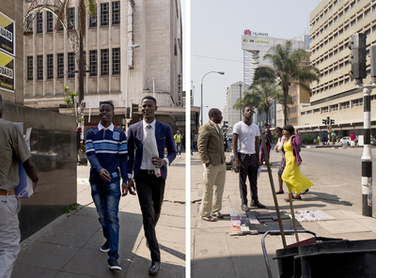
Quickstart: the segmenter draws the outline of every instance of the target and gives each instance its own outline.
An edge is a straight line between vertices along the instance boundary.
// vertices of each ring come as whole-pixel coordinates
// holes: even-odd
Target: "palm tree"
[[[287,122],[287,115],[289,100],[289,88],[293,85],[298,85],[310,93],[309,83],[313,81],[319,81],[319,70],[315,67],[309,64],[309,54],[303,49],[293,50],[291,41],[287,41],[284,45],[279,44],[274,47],[272,47],[268,53],[264,55],[264,59],[268,59],[272,63],[273,67],[263,66],[256,69],[253,81],[253,85],[263,82],[271,82],[275,81],[282,90],[283,99],[284,121],[285,126]]]
[[[247,106],[251,106],[255,108],[260,112],[264,111],[267,117],[267,121],[269,121],[269,111],[273,101],[279,98],[279,92],[276,88],[276,84],[269,82],[266,81],[255,84],[250,87],[251,91],[249,92],[244,92],[244,96],[243,99],[238,99],[234,105],[234,108],[238,110],[243,108]]]
[[[85,36],[86,24],[85,16],[87,11],[88,15],[92,15],[96,13],[96,0],[79,0],[78,13],[79,16],[78,29],[75,34],[77,36],[78,40],[79,51],[77,57],[79,76],[78,80],[79,82],[78,88],[79,98],[79,103],[81,106],[84,96],[84,63],[83,40]],[[58,13],[57,21],[54,28],[55,30],[59,29],[61,24],[68,27],[68,19],[66,13],[66,8],[68,4],[69,0],[64,0]]]

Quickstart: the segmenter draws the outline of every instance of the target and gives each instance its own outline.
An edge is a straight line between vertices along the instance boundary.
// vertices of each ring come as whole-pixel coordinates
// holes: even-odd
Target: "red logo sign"
[[[244,35],[250,35],[253,33],[248,29],[247,28],[244,32]]]

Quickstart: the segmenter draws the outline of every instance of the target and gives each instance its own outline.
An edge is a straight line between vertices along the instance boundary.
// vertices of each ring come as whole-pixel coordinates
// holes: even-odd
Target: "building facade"
[[[95,109],[93,114],[95,119],[100,101],[112,101],[115,107],[116,120],[122,124],[125,122],[126,107],[138,104],[144,95],[152,95],[156,97],[159,106],[158,113],[168,115],[172,112],[181,113],[183,103],[182,94],[182,23],[180,2],[163,0],[120,0],[116,1],[96,0],[96,12],[92,15],[86,13],[85,22],[85,35],[83,39],[84,59],[84,92],[85,114],[87,118],[91,109]],[[24,85],[25,104],[34,107],[54,109],[65,106],[64,86],[68,86],[70,91],[78,92],[79,77],[77,60],[79,41],[78,37],[79,23],[78,0],[69,0],[62,26],[58,30],[54,30],[61,2],[48,0],[36,0],[24,2],[25,25],[24,32]],[[132,118],[138,113],[134,109]]]
[[[242,119],[241,116],[241,111],[234,108],[236,101],[242,97],[243,97],[244,91],[243,82],[239,81],[226,88],[226,93],[225,91],[226,99],[226,104],[224,108],[223,121],[227,122],[228,129],[228,133],[231,133],[233,128],[234,124],[238,122]]]
[[[349,45],[351,35],[357,33],[366,33],[366,39],[367,59],[366,63],[367,77],[363,82],[368,85],[371,81],[370,72],[370,64],[368,52],[371,46],[376,44],[376,1],[358,0],[324,0],[310,13],[310,59],[312,64],[320,70],[320,83],[315,82],[311,83],[312,94],[310,100],[310,106],[301,108],[301,128],[305,131],[319,132],[328,129],[321,122],[328,117],[336,122],[332,127],[339,138],[352,133],[362,134],[363,124],[363,93],[361,88],[357,88],[349,74],[351,70],[350,57],[351,52]],[[376,90],[373,89],[371,95],[371,127],[374,136],[376,128]]]

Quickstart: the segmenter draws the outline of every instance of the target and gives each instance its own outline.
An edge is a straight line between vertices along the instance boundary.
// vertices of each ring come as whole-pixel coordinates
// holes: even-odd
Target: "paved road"
[[[302,148],[301,154],[303,161],[301,168],[302,173],[308,177],[315,185],[312,189],[313,192],[319,192],[335,199],[337,195],[339,203],[351,205],[355,210],[362,211],[361,186],[361,157],[363,153],[363,147],[358,148],[335,149],[329,148]],[[373,185],[375,190],[376,180],[376,149],[372,148],[373,168]],[[375,216],[375,205],[372,212]],[[376,198],[374,193],[374,205]]]

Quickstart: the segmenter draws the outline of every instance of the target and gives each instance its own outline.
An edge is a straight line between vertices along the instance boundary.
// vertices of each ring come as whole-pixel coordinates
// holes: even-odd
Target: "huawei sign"
[[[245,30],[244,31],[244,35],[252,36],[250,35],[257,36],[263,36],[268,37],[268,33],[256,32],[252,32],[251,30],[247,29]]]

